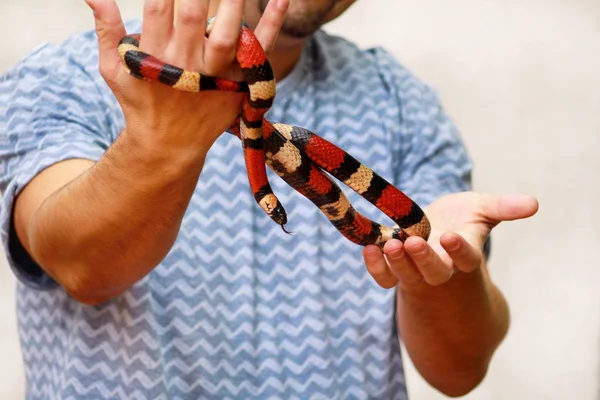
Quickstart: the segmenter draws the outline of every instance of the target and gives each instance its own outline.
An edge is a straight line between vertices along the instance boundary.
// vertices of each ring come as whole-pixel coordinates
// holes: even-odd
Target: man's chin
[[[307,39],[320,29],[322,25],[322,19],[309,20],[301,21],[293,19],[287,19],[284,23],[280,30],[280,34],[293,39]]]
[[[279,33],[279,36],[287,37],[287,38],[299,40],[304,40],[308,38],[313,35],[316,31],[317,30],[295,29],[284,29],[282,28]]]

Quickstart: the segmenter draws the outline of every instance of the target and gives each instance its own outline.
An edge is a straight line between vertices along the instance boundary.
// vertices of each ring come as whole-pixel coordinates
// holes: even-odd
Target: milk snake
[[[288,184],[315,204],[341,234],[354,243],[363,246],[370,244],[382,245],[393,237],[404,241],[409,236],[416,235],[428,239],[430,232],[430,224],[422,209],[404,193],[340,148],[307,129],[286,124],[269,122],[264,115],[272,105],[275,97],[276,81],[269,61],[258,40],[246,24],[242,23],[236,53],[236,59],[241,68],[246,82],[238,82],[205,75],[168,64],[139,49],[140,34],[125,35],[119,43],[118,52],[125,70],[131,75],[139,79],[151,82],[159,82],[178,90],[197,92],[211,90],[241,92],[247,93],[243,101],[240,114],[228,131],[241,139],[250,186],[256,201],[265,212],[283,228],[287,221],[286,212],[273,192],[267,177],[265,163]],[[367,218],[355,210],[337,184],[324,171],[332,175],[370,202],[395,222],[398,226],[393,228],[382,225]],[[206,31],[209,36],[214,16],[208,22]]]

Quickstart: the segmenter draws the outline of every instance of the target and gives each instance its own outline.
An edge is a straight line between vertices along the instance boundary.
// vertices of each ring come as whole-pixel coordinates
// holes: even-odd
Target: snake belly
[[[176,67],[140,50],[139,46],[140,34],[126,35],[118,44],[118,52],[125,70],[133,77],[150,82],[159,82],[180,91],[197,92],[213,90],[245,93],[239,116],[227,131],[241,139],[250,187],[256,202],[272,220],[284,227],[287,222],[287,216],[284,208],[272,190],[267,177],[266,165],[295,190],[315,204],[330,222],[342,235],[355,244],[363,246],[370,244],[382,245],[392,238],[403,240],[410,236],[419,236],[427,240],[431,230],[429,221],[422,209],[404,193],[339,147],[307,129],[291,125],[270,122],[264,116],[272,105],[276,95],[276,81],[267,56],[251,29],[243,23],[240,29],[236,59],[241,68],[246,82],[238,82],[210,76]],[[356,211],[340,188],[329,175],[342,182],[376,207],[395,222],[396,227],[389,227],[371,220]],[[207,22],[208,38],[214,17]]]

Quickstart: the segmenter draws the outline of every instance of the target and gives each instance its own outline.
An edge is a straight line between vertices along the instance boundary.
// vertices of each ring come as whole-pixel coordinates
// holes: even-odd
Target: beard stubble
[[[279,33],[295,38],[302,39],[306,38],[314,33],[322,26],[330,12],[336,4],[337,0],[291,0],[284,23]],[[259,13],[262,15],[267,5],[268,0],[258,0]]]

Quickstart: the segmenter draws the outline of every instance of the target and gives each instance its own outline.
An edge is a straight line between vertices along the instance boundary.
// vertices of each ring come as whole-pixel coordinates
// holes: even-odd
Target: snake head
[[[277,202],[276,206],[269,214],[272,220],[279,224],[284,232],[291,235],[291,232],[285,229],[285,224],[287,224],[287,214],[281,203]]]
[[[284,208],[281,204],[281,203],[277,202],[277,204],[275,208],[271,211],[270,216],[275,222],[283,226],[287,223],[287,214]]]

